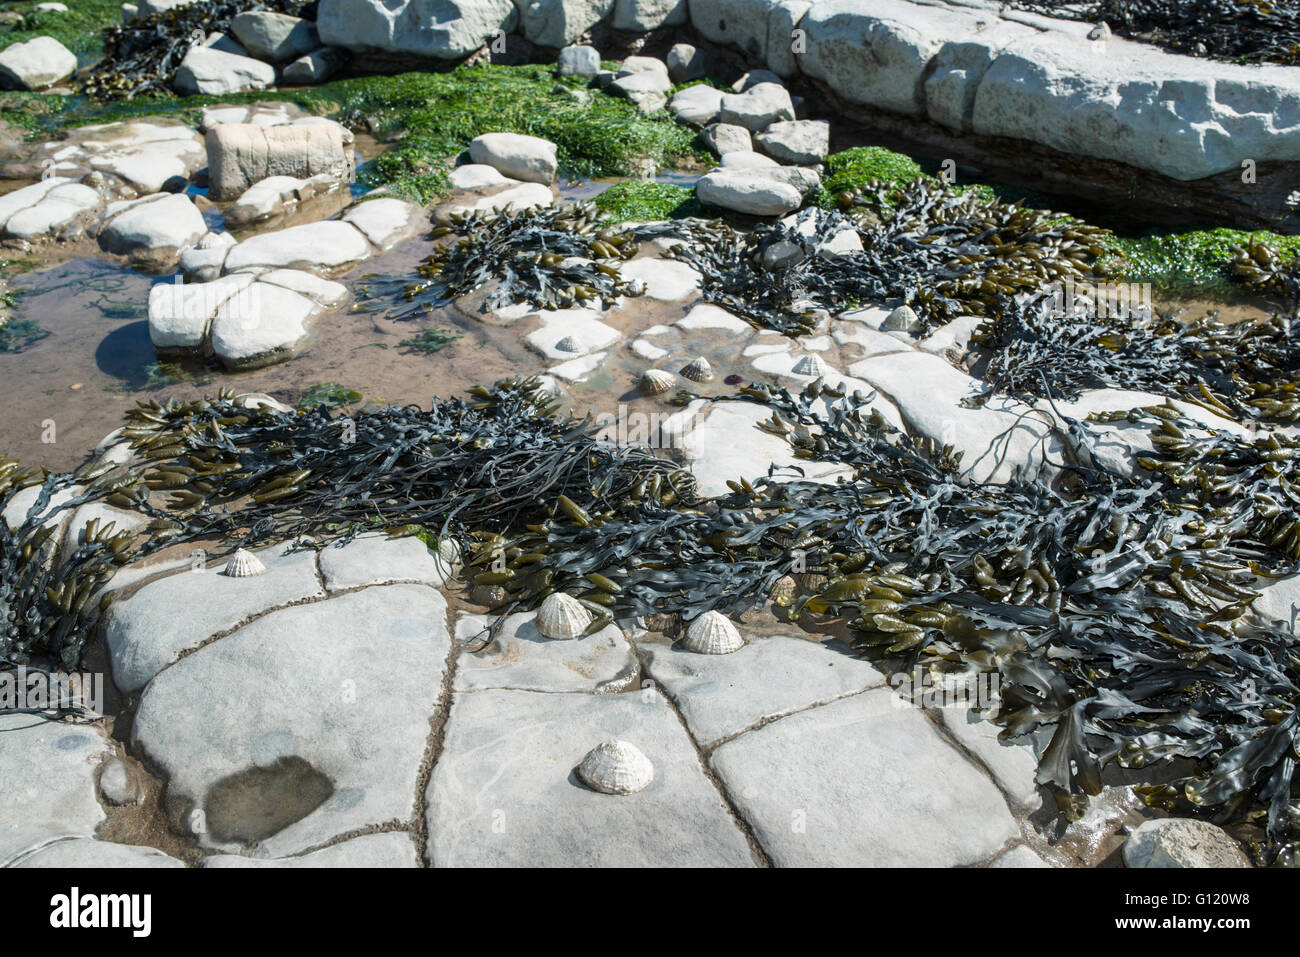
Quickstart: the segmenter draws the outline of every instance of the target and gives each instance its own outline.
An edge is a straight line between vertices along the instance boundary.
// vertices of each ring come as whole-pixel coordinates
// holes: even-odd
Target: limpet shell
[[[224,572],[229,577],[251,577],[265,573],[267,569],[263,562],[254,554],[244,549],[238,549],[227,561]]]
[[[829,371],[825,363],[818,355],[805,355],[795,363],[791,371],[798,375],[819,377],[824,375]]]
[[[620,740],[609,740],[598,745],[585,756],[578,768],[578,775],[588,787],[601,793],[616,795],[626,795],[640,791],[652,782],[654,774],[653,765],[640,750],[628,742]]]
[[[581,636],[593,620],[592,614],[575,599],[561,592],[552,592],[542,603],[535,617],[534,623],[536,628],[544,637],[560,640],[567,640]]]
[[[583,351],[582,345],[573,335],[562,337],[555,345],[555,349],[560,351],[577,353]]]
[[[703,654],[728,654],[739,650],[746,644],[735,626],[727,617],[715,611],[709,611],[698,617],[687,629],[682,646],[691,651]]]
[[[793,577],[789,575],[785,575],[775,581],[769,595],[771,601],[781,607],[787,607],[792,603],[798,592],[798,587]]]
[[[638,389],[643,395],[650,396],[662,394],[671,390],[676,384],[676,378],[672,373],[656,369],[649,369],[642,374],[638,382]]]
[[[679,371],[679,375],[696,382],[707,382],[713,379],[713,373],[710,365],[705,357],[697,357]]]

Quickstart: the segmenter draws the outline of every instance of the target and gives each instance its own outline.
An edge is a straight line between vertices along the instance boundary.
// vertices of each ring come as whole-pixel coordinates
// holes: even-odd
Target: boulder
[[[201,354],[205,351],[212,317],[231,297],[243,294],[256,278],[249,274],[239,274],[205,282],[194,283],[160,282],[151,287],[148,299],[148,325],[151,343],[163,357],[192,354]],[[251,304],[245,301],[243,308],[249,308]]]
[[[549,184],[555,179],[557,168],[556,145],[548,140],[526,135],[509,133],[488,133],[477,137],[469,144],[469,154],[473,163],[492,166],[507,177],[525,182]]]
[[[700,178],[695,189],[699,199],[704,204],[756,216],[778,216],[792,211],[800,206],[802,199],[800,192],[793,186],[743,170],[716,170]]]
[[[778,121],[791,121],[795,119],[794,108],[787,90],[778,83],[760,83],[743,93],[723,95],[721,102],[720,117],[721,122],[742,126],[753,132],[759,132]]]
[[[1096,56],[1089,41],[1057,33],[1037,34],[1008,44],[984,72],[974,95],[970,126],[975,134],[1029,139],[1061,151],[1123,162],[1183,181],[1239,169],[1243,160],[1300,160],[1300,82],[1293,67],[1245,66],[1166,54],[1146,45],[1109,41],[1106,56]]]
[[[700,137],[708,148],[720,157],[735,152],[749,152],[753,150],[752,139],[749,132],[745,127],[726,123],[718,123],[707,127],[701,132]]]
[[[255,282],[244,295],[230,297],[215,313],[211,326],[212,351],[227,368],[243,370],[262,367],[290,358],[307,334],[309,321],[322,311],[321,307],[307,296],[271,283]]]
[[[17,239],[30,240],[53,236],[67,236],[80,231],[80,227],[100,205],[101,200],[97,190],[82,184],[63,181],[40,196],[38,202],[7,217],[3,226],[3,235]]]
[[[708,40],[737,48],[752,62],[765,62],[768,45],[768,19],[772,4],[771,0],[688,0],[690,20],[695,29]]]
[[[293,60],[317,49],[321,46],[315,24],[302,18],[261,10],[241,13],[235,16],[231,22],[231,30],[235,37],[248,51],[252,56],[264,61],[277,64]]]
[[[322,47],[295,60],[284,67],[282,71],[282,81],[284,85],[314,85],[324,82],[342,65],[344,56],[331,47]]]
[[[644,56],[629,56],[623,60],[617,73],[617,78],[646,73],[661,77],[667,88],[671,88],[671,82],[666,64],[657,58]]]
[[[829,153],[830,123],[818,120],[778,121],[754,137],[754,142],[760,151],[783,163],[799,165],[810,165],[820,163]]]
[[[346,267],[369,258],[371,254],[370,244],[362,233],[346,222],[328,220],[294,227],[249,238],[233,247],[226,256],[224,266],[226,272],[231,273],[254,267],[289,267],[320,271],[330,271]]]
[[[316,22],[321,42],[330,46],[365,52],[377,52],[422,59],[458,60],[478,50],[494,36],[511,32],[519,20],[513,0],[320,0]]]
[[[198,94],[221,95],[253,89],[263,89],[274,84],[276,77],[274,66],[256,59],[225,52],[202,46],[190,48],[176,72],[173,83],[177,92],[188,95]]]
[[[345,130],[336,122],[296,123],[270,127],[248,123],[215,125],[206,134],[210,192],[212,199],[221,200],[237,197],[254,184],[272,176],[289,176],[304,178],[326,175],[340,181],[351,181],[355,172],[352,154],[345,144]]]
[[[800,70],[795,50],[806,44],[806,38],[802,34],[796,35],[795,30],[799,27],[802,17],[813,4],[808,0],[777,0],[769,8],[767,23],[767,45],[765,61],[768,68],[780,77],[791,78],[799,74]]]
[[[100,229],[98,240],[101,247],[107,251],[158,264],[176,261],[181,249],[192,245],[208,231],[202,214],[187,195],[165,193],[109,206],[107,223]]]
[[[782,78],[770,70],[764,69],[754,69],[746,72],[732,84],[731,91],[737,93],[742,93],[761,83],[771,83],[782,84]]]
[[[687,22],[688,13],[686,0],[615,0],[612,19],[613,29],[637,33],[645,33],[662,27],[680,25]]]
[[[705,126],[719,117],[723,95],[722,91],[701,84],[684,89],[673,96],[668,106],[679,121],[697,126]]]
[[[560,51],[557,60],[557,73],[562,76],[594,77],[600,70],[600,56],[595,47],[584,45],[566,47]]]
[[[707,71],[707,55],[689,43],[678,43],[671,48],[666,56],[665,61],[671,80],[675,83],[683,83],[703,77]]]
[[[649,114],[664,108],[667,102],[667,94],[671,87],[665,72],[662,76],[652,72],[640,72],[618,77],[610,84],[609,93],[626,98],[637,106],[639,112]]]
[[[519,12],[519,24],[522,32],[527,40],[542,47],[560,48],[573,43],[612,11],[614,0],[514,0]]]
[[[0,83],[9,89],[32,90],[46,89],[68,78],[77,70],[77,58],[56,39],[46,36],[40,36],[25,42],[12,44],[0,53]]]
[[[224,216],[227,226],[234,228],[264,220],[288,210],[324,192],[339,188],[338,180],[326,174],[305,179],[289,176],[271,176],[258,182],[242,193],[232,206],[226,209]]]

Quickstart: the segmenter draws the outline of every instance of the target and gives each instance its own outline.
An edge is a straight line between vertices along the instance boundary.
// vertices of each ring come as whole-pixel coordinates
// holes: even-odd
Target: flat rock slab
[[[920,709],[899,706],[892,691],[881,688],[786,717],[721,745],[709,760],[759,841],[777,866],[956,867],[987,861],[1020,831],[993,783],[941,738]]]
[[[415,582],[441,588],[451,576],[452,570],[417,537],[392,538],[386,535],[371,534],[360,536],[344,546],[333,544],[325,547],[319,552],[321,572],[328,590],[332,592],[379,584]]]
[[[444,598],[430,587],[406,584],[377,587],[272,613],[190,655],[153,680],[143,694],[133,727],[133,740],[168,779],[167,810],[173,822],[189,829],[204,847],[267,857],[286,856],[317,847],[356,829],[412,819],[417,785],[450,644]]]
[[[1022,810],[1035,810],[1043,803],[1036,781],[1038,760],[1029,735],[1014,741],[1003,741],[998,738],[1000,727],[969,708],[961,706],[940,708],[940,716],[946,730],[967,750],[982,762],[1014,804]]]
[[[646,287],[644,295],[651,299],[663,301],[678,301],[696,297],[700,291],[701,276],[695,268],[685,263],[671,260],[652,258],[639,258],[622,264],[618,269],[624,280],[638,279],[644,282]]]
[[[650,679],[661,684],[677,705],[697,742],[706,749],[761,723],[882,684],[885,676],[867,661],[855,658],[838,642],[822,643],[794,637],[754,637],[743,649],[728,655],[701,655],[663,642],[638,642]]]
[[[508,616],[492,642],[480,651],[465,651],[460,656],[453,687],[457,692],[492,688],[550,692],[597,692],[601,684],[635,671],[638,662],[618,626],[611,625],[589,636],[566,640],[549,639],[539,634],[533,622],[536,613],[528,612]],[[491,622],[488,616],[463,614],[455,625],[458,643],[469,642]]]
[[[87,838],[70,838],[52,843],[7,865],[16,868],[73,868],[82,869],[163,868],[184,868],[183,862],[151,847],[119,844]]]
[[[247,868],[301,869],[307,868],[418,868],[418,857],[414,843],[408,833],[390,832],[362,836],[295,857],[268,859],[251,858],[238,855],[213,855],[204,859],[200,867],[220,869]]]
[[[370,244],[361,232],[348,223],[336,219],[297,226],[276,232],[262,234],[243,241],[232,248],[226,257],[224,267],[226,273],[257,266],[302,268],[316,273],[337,270],[369,258],[372,252]]]
[[[434,866],[596,866],[639,867],[750,866],[756,864],[744,835],[701,766],[697,753],[668,703],[655,691],[605,696],[549,694],[509,690],[493,690],[455,695],[445,732],[444,746],[428,787],[428,861]],[[639,793],[619,796],[596,793],[580,782],[575,769],[591,748],[609,739],[626,739],[640,749],[654,765],[654,781]]]
[[[95,772],[109,746],[98,729],[49,721],[37,715],[5,714],[0,715],[0,778],[5,784],[0,790],[0,866],[6,866],[16,858],[63,837],[92,837],[95,828],[104,820],[104,812],[96,797]]]
[[[198,647],[211,636],[231,630],[256,615],[297,601],[325,596],[316,573],[316,554],[310,549],[291,550],[275,548],[256,553],[268,570],[262,575],[243,578],[227,577],[221,567],[196,571],[185,571],[148,584],[131,596],[115,604],[105,632],[116,683],[123,692],[135,692],[184,653]]]
[[[425,224],[424,210],[420,206],[391,197],[384,197],[364,201],[354,206],[343,215],[342,219],[359,229],[376,248],[386,250],[417,234]]]

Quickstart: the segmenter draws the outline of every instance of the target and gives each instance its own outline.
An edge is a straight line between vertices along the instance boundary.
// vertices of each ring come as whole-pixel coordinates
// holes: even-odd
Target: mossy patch
[[[701,208],[693,189],[672,184],[650,181],[628,181],[613,185],[595,198],[595,205],[613,222],[634,221],[657,221],[701,215]]]
[[[851,148],[828,156],[825,162],[826,171],[819,202],[824,208],[832,208],[840,194],[849,190],[865,188],[873,180],[889,186],[900,186],[923,175],[922,167],[910,157],[881,147],[869,146]]]
[[[1216,296],[1229,294],[1233,283],[1224,269],[1232,261],[1232,247],[1257,242],[1267,243],[1275,248],[1283,262],[1291,262],[1300,252],[1300,236],[1287,236],[1265,231],[1249,231],[1226,228],[1215,228],[1174,233],[1160,233],[1137,237],[1114,237],[1111,243],[1113,257],[1105,262],[1104,268],[1130,282],[1149,282],[1158,290],[1167,294]]]
[[[79,57],[99,53],[103,48],[102,32],[104,28],[121,22],[121,0],[67,0],[67,12],[35,11],[31,2],[0,2],[0,12],[15,12],[25,15],[21,23],[0,28],[0,49],[41,36],[52,36]]]

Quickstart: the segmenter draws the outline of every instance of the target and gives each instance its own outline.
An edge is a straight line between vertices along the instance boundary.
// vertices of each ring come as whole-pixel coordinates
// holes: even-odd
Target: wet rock
[[[802,204],[802,194],[795,188],[787,184],[742,170],[728,170],[722,169],[706,174],[697,182],[696,192],[702,203],[755,216],[779,216],[797,209]]]
[[[215,279],[221,275],[225,260],[230,248],[235,245],[235,239],[229,232],[207,233],[197,244],[186,249],[181,253],[179,267],[188,280],[206,282]]]
[[[167,780],[167,813],[206,847],[272,858],[297,853],[361,829],[412,817],[422,762],[450,644],[444,598],[432,587],[405,584],[381,586],[275,611],[207,644],[155,677],[143,692],[132,731],[133,742]],[[196,626],[204,634],[220,633],[207,619]]]
[[[339,181],[326,173],[309,179],[301,179],[290,176],[270,176],[249,187],[238,198],[223,214],[227,225],[234,228],[261,221],[283,213],[319,195],[336,190],[340,187]]]
[[[469,152],[472,162],[492,166],[508,177],[530,183],[549,184],[554,180],[557,168],[556,145],[548,140],[526,135],[509,133],[488,133],[477,137],[469,144]]]
[[[42,238],[63,236],[79,230],[101,206],[100,196],[95,190],[87,186],[59,179],[18,190],[4,197],[4,206],[10,208],[31,198],[34,202],[9,214],[1,213],[4,236],[31,241]]]
[[[309,297],[277,285],[258,281],[251,286],[244,295],[230,298],[217,309],[211,324],[212,351],[227,368],[241,370],[259,368],[290,358],[307,335],[310,320],[323,311],[321,306]],[[253,309],[246,308],[245,300],[252,303]]]
[[[560,48],[573,43],[610,13],[615,0],[533,0],[525,5],[520,5],[519,28],[527,40],[542,47]]]
[[[230,27],[235,37],[248,51],[252,56],[269,63],[279,64],[292,60],[318,49],[321,45],[314,23],[292,16],[263,10],[240,13],[233,18]]]
[[[282,82],[286,85],[314,85],[324,82],[337,71],[344,61],[343,55],[333,48],[323,47],[296,59],[284,67],[282,73]]]
[[[1125,841],[1122,852],[1125,864],[1128,868],[1242,868],[1251,866],[1236,843],[1220,828],[1206,821],[1171,818],[1142,822]]]
[[[614,695],[560,694],[492,689],[454,695],[442,753],[427,787],[428,860],[434,866],[558,866],[580,860],[591,866],[751,866],[754,862],[745,840],[718,793],[703,772],[696,750],[671,708],[657,691]],[[574,771],[590,748],[610,738],[632,740],[654,765],[654,781],[637,794],[616,797],[591,791],[578,780]]]
[[[798,165],[814,165],[824,160],[829,151],[830,125],[827,121],[797,120],[777,122],[772,124],[754,138],[757,148],[766,154],[783,163]]]
[[[177,69],[173,82],[176,91],[186,95],[199,94],[220,95],[248,90],[263,89],[274,84],[276,76],[274,67],[260,60],[198,46],[190,49]]]
[[[787,90],[778,83],[761,83],[742,93],[725,94],[721,100],[720,121],[741,126],[753,132],[760,132],[776,122],[795,120],[794,108]]]
[[[452,60],[463,58],[481,48],[494,36],[512,32],[518,23],[518,13],[512,0],[320,0],[316,22],[321,41],[330,46],[365,52],[379,52],[417,58]]]
[[[331,220],[307,224],[252,237],[236,245],[227,255],[224,266],[227,273],[258,266],[301,268],[321,272],[333,271],[369,258],[371,254],[370,244],[358,229],[345,222]]]
[[[156,350],[163,356],[206,353],[211,320],[219,308],[231,297],[240,293],[252,284],[254,276],[241,274],[205,282],[181,284],[172,282],[159,283],[151,287],[148,302],[148,319],[150,339]]]
[[[678,43],[671,48],[665,58],[670,78],[675,84],[687,82],[703,77],[707,71],[707,56],[691,44],[685,43]]]
[[[108,748],[107,740],[94,727],[62,724],[31,715],[9,714],[0,716],[0,771],[6,784],[0,791],[0,819],[6,823],[0,830],[0,867],[57,839],[69,837],[90,838],[105,815],[96,797],[94,771]]]
[[[10,89],[29,90],[42,90],[53,86],[72,75],[77,69],[77,58],[56,39],[46,36],[40,36],[25,42],[15,43],[0,51],[0,84]]]
[[[265,574],[237,579],[222,574],[223,565],[178,573],[145,585],[131,596],[114,604],[105,633],[116,683],[125,693],[141,690],[155,675],[202,644],[210,635],[233,629],[254,615],[304,599],[325,596],[316,576],[315,554],[310,550],[292,551],[288,547],[259,550],[258,557],[268,568]]]
[[[698,126],[704,126],[714,121],[720,115],[723,92],[706,85],[696,85],[680,91],[674,95],[668,105],[670,110],[679,121]]]
[[[388,196],[363,201],[353,206],[341,218],[361,231],[373,245],[382,250],[386,250],[419,233],[427,223],[423,207]]]
[[[518,182],[503,175],[495,167],[484,164],[470,163],[454,168],[449,175],[449,183],[452,188],[469,190],[501,185],[510,185]]]
[[[341,182],[350,182],[354,175],[354,162],[341,125],[331,122],[265,126],[249,123],[237,124],[223,123],[212,128],[205,134],[211,197],[216,200],[230,199],[238,196],[254,184],[272,176],[288,176],[304,178],[327,175]]]
[[[18,868],[93,869],[162,868],[183,868],[185,863],[151,847],[121,844],[87,838],[74,838],[54,842],[31,854],[14,861],[7,866]]]
[[[753,150],[753,143],[750,133],[745,127],[726,123],[716,123],[702,130],[700,136],[707,147],[719,157],[735,152],[749,152]]]
[[[628,281],[640,280],[645,285],[643,296],[660,301],[679,301],[695,297],[699,294],[701,279],[699,272],[688,264],[672,260],[652,258],[640,258],[624,263],[620,268],[621,275]]]
[[[160,191],[167,182],[180,178],[187,179],[206,163],[206,156],[202,140],[191,127],[177,124],[131,122],[86,128],[81,131],[75,154],[69,157],[69,161],[89,165],[92,169],[118,177],[143,195]]]
[[[524,336],[524,345],[553,361],[566,360],[596,352],[608,347],[619,340],[621,333],[616,329],[599,321],[599,313],[594,310],[575,308],[559,310],[546,310],[539,313],[540,327]],[[560,349],[557,344],[567,341],[578,348],[574,349]]]
[[[688,12],[686,0],[615,0],[611,22],[614,29],[637,33],[643,33],[663,27],[683,24],[687,22]]]
[[[555,197],[549,186],[538,183],[522,183],[507,189],[480,198],[469,203],[444,207],[440,214],[445,216],[454,213],[479,211],[494,212],[509,208],[518,210],[539,206],[549,206],[555,202]]]
[[[112,204],[108,207],[105,224],[100,229],[98,236],[99,245],[106,251],[126,255],[139,262],[160,265],[176,262],[182,249],[193,244],[208,231],[202,215],[192,201],[184,194],[158,194],[143,199]]]
[[[778,866],[965,866],[986,860],[1019,834],[1019,828],[991,781],[942,739],[920,709],[899,707],[889,689],[881,688],[783,718],[719,746],[709,760],[756,836]],[[792,828],[792,809],[801,812],[793,820],[804,824]]]
[[[525,691],[564,692],[596,692],[601,685],[636,670],[637,660],[618,626],[610,625],[591,635],[569,640],[549,640],[538,632],[533,622],[535,613],[527,612],[512,615],[505,619],[492,642],[479,650],[461,652],[452,689],[459,691],[505,688]],[[462,614],[456,625],[457,642],[468,644],[492,622],[487,616]]]
[[[851,657],[843,644],[812,641],[796,637],[754,637],[736,653],[725,655],[701,655],[682,648],[649,641],[639,643],[649,679],[663,686],[677,705],[693,737],[706,749],[765,721],[883,684],[886,677],[867,661]]]
[[[600,56],[595,47],[583,45],[565,47],[560,51],[557,60],[557,71],[560,76],[594,77],[600,70]]]
[[[234,855],[210,855],[200,862],[202,868],[287,868],[414,868],[418,866],[418,858],[414,844],[409,833],[389,832],[362,836],[294,857],[263,859]]]

